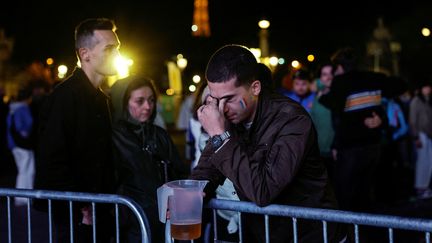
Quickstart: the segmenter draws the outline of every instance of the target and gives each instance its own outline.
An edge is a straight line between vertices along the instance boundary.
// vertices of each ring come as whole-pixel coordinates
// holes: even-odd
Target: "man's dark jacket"
[[[205,191],[210,192],[224,181],[225,177],[229,178],[234,185],[240,200],[253,202],[260,206],[266,206],[270,204],[278,204],[331,209],[336,208],[336,201],[330,188],[326,169],[323,163],[319,158],[319,151],[317,143],[317,135],[311,119],[307,112],[296,102],[284,96],[273,94],[261,94],[252,127],[247,131],[240,124],[232,131],[233,135],[228,142],[215,153],[209,144],[205,148],[198,164],[191,174],[194,179],[207,179],[211,181]],[[292,219],[287,217],[270,217],[270,234],[271,242],[289,242],[293,241],[292,226]],[[263,215],[243,215],[242,223],[245,228],[244,236],[247,242],[265,242]],[[322,242],[322,225],[320,221],[310,222],[299,220],[298,225],[299,242]],[[335,232],[332,225],[328,230],[330,242],[333,242]]]
[[[35,184],[35,188],[66,191],[73,191],[103,193],[114,193],[115,180],[112,152],[110,105],[109,98],[99,89],[95,88],[85,74],[80,68],[76,68],[71,76],[57,86],[43,104],[40,113],[40,122]]]

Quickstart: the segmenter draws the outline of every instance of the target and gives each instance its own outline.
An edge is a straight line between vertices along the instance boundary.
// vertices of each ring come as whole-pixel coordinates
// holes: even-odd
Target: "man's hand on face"
[[[201,124],[206,131],[209,135],[211,137],[215,135],[222,134],[226,130],[225,125],[225,120],[224,111],[226,99],[219,100],[210,96],[208,96],[205,104],[201,106],[198,110],[198,118]]]

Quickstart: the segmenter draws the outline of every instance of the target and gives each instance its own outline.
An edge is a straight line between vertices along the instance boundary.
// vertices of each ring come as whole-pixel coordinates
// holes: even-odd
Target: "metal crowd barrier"
[[[49,243],[52,243],[53,238],[52,201],[54,200],[69,201],[69,210],[71,241],[69,242],[73,242],[73,232],[74,232],[72,220],[73,202],[90,202],[92,207],[92,216],[93,242],[97,242],[96,235],[96,203],[102,203],[115,204],[116,243],[120,243],[119,208],[119,204],[126,206],[134,213],[141,230],[141,238],[143,243],[151,242],[150,234],[150,230],[147,218],[142,208],[130,198],[123,196],[111,194],[98,194],[94,193],[72,192],[41,190],[18,189],[4,188],[0,188],[0,197],[6,197],[7,215],[8,243],[12,243],[12,230],[11,207],[11,197],[22,197],[27,198],[27,228],[28,242],[31,243],[32,238],[31,215],[31,198],[36,199],[46,199],[48,202],[48,215],[49,237]]]
[[[232,211],[237,211],[239,214],[239,239],[242,243],[242,230],[241,213],[245,213],[260,214],[264,215],[266,243],[270,243],[269,216],[278,216],[291,217],[293,224],[293,231],[294,233],[293,242],[298,243],[297,228],[296,222],[298,218],[322,221],[323,233],[323,242],[328,243],[327,232],[327,222],[339,222],[353,225],[354,229],[354,238],[356,243],[360,243],[359,229],[359,225],[387,228],[388,232],[388,239],[390,243],[394,243],[394,229],[417,231],[424,232],[424,239],[426,243],[430,243],[430,232],[432,232],[432,219],[425,219],[396,216],[374,214],[325,209],[299,207],[283,205],[271,205],[264,207],[259,207],[250,202],[225,200],[221,199],[213,199],[205,206],[213,210],[213,223],[214,241],[218,242],[217,235],[216,210],[220,209]]]

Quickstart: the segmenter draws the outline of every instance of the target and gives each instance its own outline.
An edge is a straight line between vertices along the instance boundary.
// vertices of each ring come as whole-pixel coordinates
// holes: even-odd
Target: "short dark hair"
[[[353,48],[351,47],[345,47],[336,51],[331,57],[331,61],[336,68],[337,64],[342,66],[345,72],[351,71],[352,70],[356,68],[357,62],[357,56]]]
[[[76,51],[83,47],[92,48],[96,44],[93,40],[93,35],[95,30],[112,30],[114,33],[116,30],[116,26],[113,20],[106,18],[90,18],[81,22],[76,26],[75,31],[75,47]]]
[[[296,71],[295,71],[292,77],[293,81],[295,79],[305,80],[309,82],[311,81],[311,77],[312,79],[310,72],[305,69],[300,69]]]
[[[206,68],[206,78],[209,82],[216,83],[225,82],[235,78],[235,86],[240,86],[250,84],[260,76],[260,69],[257,61],[254,55],[247,47],[236,44],[230,44],[222,47],[215,52],[211,57]]]

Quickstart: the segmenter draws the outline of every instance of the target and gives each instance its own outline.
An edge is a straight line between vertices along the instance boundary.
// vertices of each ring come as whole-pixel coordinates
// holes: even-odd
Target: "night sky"
[[[143,71],[156,79],[163,78],[163,74],[166,69],[164,63],[178,53],[183,53],[189,61],[187,72],[202,72],[211,53],[224,44],[234,43],[243,44],[252,47],[258,47],[258,28],[257,23],[263,16],[272,22],[269,31],[270,53],[289,59],[304,60],[309,53],[314,53],[317,57],[317,62],[325,60],[338,48],[347,45],[355,47],[361,53],[365,52],[366,41],[370,39],[378,17],[383,17],[385,25],[390,29],[395,39],[402,43],[401,63],[402,74],[418,73],[429,69],[430,63],[429,57],[432,53],[432,37],[426,38],[420,35],[421,27],[432,27],[432,4],[413,1],[398,2],[356,1],[337,2],[319,1],[300,1],[255,1],[209,0],[209,11],[212,36],[208,38],[195,38],[191,36],[191,29],[193,10],[193,0],[162,0],[133,2],[129,1],[89,1],[72,1],[33,3],[10,2],[12,8],[0,7],[0,26],[6,30],[6,36],[15,38],[15,46],[12,61],[18,65],[24,65],[34,60],[44,60],[48,57],[52,57],[59,63],[74,64],[76,60],[73,45],[73,33],[75,25],[80,21],[89,17],[109,17],[115,20],[118,28],[117,32],[122,43],[121,52],[135,60],[133,68],[137,71]]]

